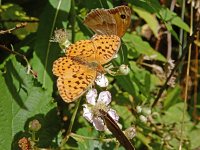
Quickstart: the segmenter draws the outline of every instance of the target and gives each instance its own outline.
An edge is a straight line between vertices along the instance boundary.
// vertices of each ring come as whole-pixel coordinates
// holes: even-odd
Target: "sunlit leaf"
[[[0,120],[1,124],[0,129],[1,134],[0,137],[0,149],[11,149],[11,141],[16,146],[17,143],[21,134],[26,131],[28,133],[27,127],[30,120],[30,118],[34,118],[38,115],[44,117],[49,111],[55,107],[51,102],[52,99],[50,94],[45,90],[41,86],[32,75],[26,73],[26,68],[24,67],[18,62],[13,57],[12,60],[7,62],[5,67],[6,73],[1,73],[0,80],[1,84],[0,85],[1,90],[0,95],[1,99],[0,104]],[[48,130],[53,130],[49,127],[53,125],[48,125]],[[46,134],[43,134],[43,137],[47,137]],[[43,133],[47,132],[43,129]],[[48,122],[48,118],[46,123]]]

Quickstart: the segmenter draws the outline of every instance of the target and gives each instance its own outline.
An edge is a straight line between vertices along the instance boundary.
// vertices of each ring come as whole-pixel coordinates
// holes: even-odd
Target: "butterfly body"
[[[119,49],[121,43],[119,37],[114,35],[98,35],[89,40],[82,40],[70,45],[67,49],[67,52],[65,57],[61,57],[56,60],[53,64],[53,74],[57,76],[58,76],[57,85],[59,93],[64,101],[69,102],[70,102],[74,101],[85,93],[89,87],[91,87],[95,80],[98,73],[100,73],[104,72],[104,70],[102,66],[103,65],[107,63],[115,56]]]

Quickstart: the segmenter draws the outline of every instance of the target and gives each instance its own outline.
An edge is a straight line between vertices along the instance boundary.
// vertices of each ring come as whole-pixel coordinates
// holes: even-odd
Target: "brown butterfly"
[[[84,24],[88,26],[90,28],[97,34],[104,35],[116,35],[120,37],[122,37],[125,33],[130,24],[131,20],[131,9],[127,6],[122,5],[124,6],[119,6],[112,9],[97,9],[93,10],[88,14],[84,20]]]

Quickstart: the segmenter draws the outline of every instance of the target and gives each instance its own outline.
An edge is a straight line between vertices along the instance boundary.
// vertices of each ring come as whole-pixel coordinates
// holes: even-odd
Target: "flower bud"
[[[41,125],[39,121],[35,119],[33,120],[29,123],[29,129],[32,131],[37,132],[41,127]]]
[[[149,108],[145,107],[142,109],[142,113],[146,116],[150,115],[151,113],[151,109]]]
[[[136,130],[134,126],[127,128],[124,132],[127,138],[129,139],[133,139],[134,138],[136,134]]]
[[[140,122],[146,123],[147,122],[147,118],[145,116],[141,115],[140,114],[139,119],[142,121]]]
[[[142,107],[141,106],[137,106],[136,109],[137,113],[141,113],[142,111]]]
[[[119,73],[123,75],[129,75],[127,74],[131,71],[130,70],[128,66],[129,65],[122,64],[119,68]]]

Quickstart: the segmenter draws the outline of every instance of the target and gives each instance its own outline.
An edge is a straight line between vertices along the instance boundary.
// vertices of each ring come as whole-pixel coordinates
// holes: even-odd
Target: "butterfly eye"
[[[119,16],[123,19],[126,19],[126,15],[123,14]]]

